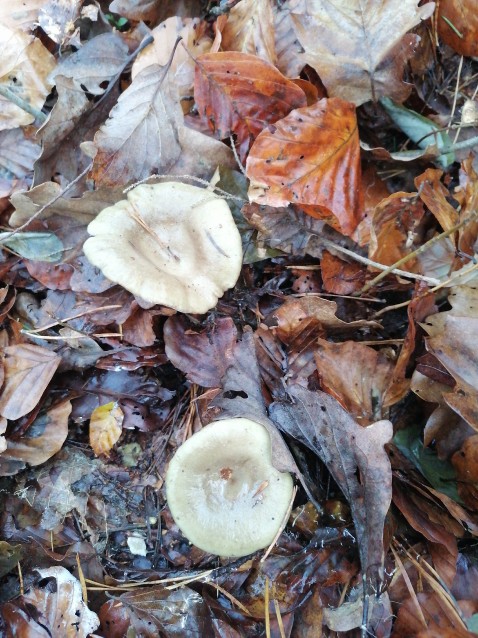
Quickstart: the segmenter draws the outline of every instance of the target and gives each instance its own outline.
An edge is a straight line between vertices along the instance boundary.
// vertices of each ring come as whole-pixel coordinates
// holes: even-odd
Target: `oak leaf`
[[[249,199],[258,203],[278,207],[292,203],[302,208],[308,214],[323,219],[344,234],[349,235],[354,231],[363,213],[359,138],[354,104],[335,98],[324,98],[312,106],[297,109],[261,133],[253,144],[247,161],[246,170],[251,183]]]
[[[306,105],[306,98],[304,92],[290,80],[285,77],[271,64],[255,56],[238,52],[220,52],[201,55],[197,59],[195,82],[195,98],[200,114],[208,120],[211,129],[219,139],[226,139],[233,133],[237,136],[241,158],[245,158],[251,142],[269,124],[279,120],[295,108]]]
[[[367,0],[291,0],[289,6],[297,37],[305,50],[304,60],[318,72],[330,96],[339,97],[359,105],[369,100],[377,100],[382,96],[387,96],[397,101],[404,101],[412,87],[402,82],[404,66],[412,55],[420,36],[406,33],[432,15],[435,6],[433,2],[418,8],[418,0]]]

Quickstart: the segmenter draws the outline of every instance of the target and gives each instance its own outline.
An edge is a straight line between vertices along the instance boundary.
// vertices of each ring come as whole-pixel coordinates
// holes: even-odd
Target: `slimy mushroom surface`
[[[119,284],[145,302],[167,306],[186,313],[204,313],[213,308],[225,291],[236,284],[242,265],[242,250],[241,239],[227,202],[208,190],[179,182],[165,182],[151,185],[140,185],[128,191],[127,198],[103,210],[87,227],[91,237],[84,243],[84,252],[89,261],[101,270],[108,279]]]
[[[247,555],[268,546],[274,539],[286,514],[292,496],[293,482],[290,474],[280,472],[272,466],[270,435],[262,425],[245,418],[234,418],[213,422],[194,435],[181,446],[171,460],[166,477],[166,488],[168,504],[175,521],[188,540],[204,551],[222,556],[237,557]]]

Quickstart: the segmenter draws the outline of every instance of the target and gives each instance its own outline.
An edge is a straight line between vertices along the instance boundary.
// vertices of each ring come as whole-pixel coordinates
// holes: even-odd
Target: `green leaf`
[[[437,161],[444,169],[454,162],[455,158],[454,153],[451,149],[452,145],[450,138],[446,132],[440,130],[440,127],[431,120],[395,102],[389,98],[380,98],[380,102],[396,125],[414,142],[422,149],[435,145],[440,154]]]
[[[458,503],[463,504],[457,492],[456,474],[455,470],[450,462],[439,459],[436,453],[432,450],[424,446],[422,440],[422,428],[419,426],[414,426],[398,431],[393,440],[397,447],[407,459],[413,463],[418,470],[428,481],[434,489],[443,493],[451,498]]]
[[[56,262],[60,259],[63,251],[63,244],[55,234],[47,232],[20,232],[13,235],[10,233],[0,233],[0,243],[24,258],[36,261]]]

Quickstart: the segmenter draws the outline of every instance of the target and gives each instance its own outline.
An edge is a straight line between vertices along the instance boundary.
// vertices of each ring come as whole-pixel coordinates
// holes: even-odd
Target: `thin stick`
[[[87,588],[83,571],[81,565],[80,559],[78,553],[76,553],[76,560],[78,571],[78,577],[80,582],[82,593],[82,597],[85,604],[88,604]]]
[[[17,568],[19,581],[19,585],[20,595],[24,595],[24,583],[21,565],[19,560],[17,564]]]
[[[251,617],[252,615],[250,611],[244,605],[225,589],[216,583],[212,581],[208,583],[214,587],[225,596],[236,606],[248,616]]]
[[[407,262],[427,250],[439,241],[448,237],[477,217],[478,212],[474,212],[450,229],[439,234],[432,238],[413,252],[408,254],[387,268],[364,286],[360,292],[362,294],[367,292],[390,273],[397,272],[397,267]],[[434,279],[433,284],[438,286],[441,282]]]
[[[425,628],[428,629],[428,626],[419,603],[411,582],[407,572],[406,571],[398,554],[392,546],[389,546],[392,552],[396,563],[398,565],[399,569],[411,598],[413,604],[417,612],[417,616],[420,620]]]
[[[64,188],[54,197],[48,202],[44,205],[31,217],[23,224],[15,229],[6,237],[3,239],[8,239],[17,233],[23,230],[27,227],[47,209],[60,198],[77,183],[89,172],[93,165],[93,161],[91,161],[85,169],[72,181]]]
[[[244,176],[246,176],[246,172],[244,167],[238,155],[232,135],[230,135],[229,138],[231,146],[232,151],[234,155],[235,160],[240,170]]]
[[[464,57],[465,56],[461,55],[460,60],[459,66],[458,70],[453,102],[451,112],[450,114],[448,127],[450,127],[452,123],[454,115],[456,108],[458,93],[459,86]],[[459,130],[458,129],[456,137],[455,138],[455,142],[458,136]]]
[[[263,556],[260,560],[260,563],[263,563],[267,558],[282,532],[286,525],[291,513],[293,504],[297,491],[297,486],[294,486],[293,492],[290,500],[288,508],[281,522],[279,529],[270,545]]]
[[[277,619],[280,634],[281,638],[286,638],[283,622],[278,602],[274,597],[273,601]]]
[[[317,240],[325,246],[333,248],[359,262],[377,269],[382,270],[387,274],[382,275],[384,277],[391,272],[400,276],[415,280],[424,281],[433,285],[438,284],[439,280],[414,273],[397,269],[396,264],[389,266],[373,261],[339,245],[327,239],[321,237]],[[361,293],[366,292],[365,287],[361,290]]]
[[[46,121],[47,117],[43,112],[39,110],[32,106],[22,98],[17,95],[12,91],[4,85],[0,84],[0,94],[8,100],[24,111],[36,118],[41,125]]]
[[[271,638],[270,626],[269,605],[269,578],[267,575],[265,581],[264,604],[264,608],[265,630],[266,638]]]

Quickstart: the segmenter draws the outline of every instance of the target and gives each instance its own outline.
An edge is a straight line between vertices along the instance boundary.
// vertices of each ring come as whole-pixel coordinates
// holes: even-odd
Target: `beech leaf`
[[[402,102],[409,94],[412,86],[402,83],[403,71],[419,40],[419,36],[406,33],[432,15],[435,6],[433,2],[418,8],[418,0],[366,0],[291,0],[289,4],[296,35],[305,50],[303,59],[317,71],[330,96],[339,97],[359,105],[371,99],[376,100],[385,95]]]
[[[344,234],[350,235],[356,227],[362,215],[362,199],[359,137],[354,105],[337,98],[324,98],[312,106],[294,110],[287,116],[262,132],[257,138],[250,151],[246,166],[247,175],[251,181],[249,196],[251,201],[276,207],[280,207],[292,203],[300,207],[308,214],[323,219]]]
[[[124,418],[124,414],[122,410],[116,402],[111,402],[104,405],[101,405],[94,409],[90,417],[89,434],[90,444],[96,456],[107,454],[120,438],[122,431],[122,425]]]
[[[37,404],[60,363],[61,359],[56,353],[36,345],[28,344],[19,344],[3,348],[3,362],[5,370],[5,382],[0,399],[0,414],[8,419],[17,419],[31,411]]]
[[[389,460],[383,446],[390,440],[393,434],[392,424],[388,421],[379,421],[368,427],[360,427],[334,398],[320,391],[312,392],[294,384],[288,390],[294,403],[276,402],[270,407],[270,417],[279,428],[305,445],[320,457],[342,490],[350,505],[357,534],[357,539],[363,571],[369,582],[376,586],[383,580],[383,563],[384,559],[383,536],[385,518],[391,501],[392,491],[392,473]]]
[[[254,55],[237,52],[220,52],[201,55],[197,59],[195,82],[195,98],[200,114],[207,118],[211,128],[219,139],[227,138],[233,133],[238,137],[241,158],[245,158],[251,142],[269,124],[281,119],[293,109],[307,104],[304,92],[293,82],[285,77],[271,64]]]

